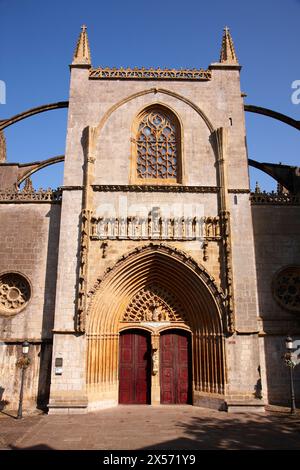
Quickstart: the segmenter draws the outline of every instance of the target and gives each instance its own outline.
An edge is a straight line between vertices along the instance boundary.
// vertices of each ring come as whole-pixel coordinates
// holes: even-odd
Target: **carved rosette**
[[[31,287],[29,281],[22,275],[13,271],[12,273],[5,273],[0,276],[0,315],[9,316],[14,315],[18,313],[25,308],[29,301],[31,297]]]
[[[122,320],[125,322],[159,322],[163,321],[174,322],[186,322],[186,319],[183,313],[183,309],[181,305],[172,293],[168,292],[161,287],[155,285],[151,285],[140,290],[134,297],[128,306]]]

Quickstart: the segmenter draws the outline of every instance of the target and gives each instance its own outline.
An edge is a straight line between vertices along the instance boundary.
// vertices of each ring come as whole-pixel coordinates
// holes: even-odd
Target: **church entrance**
[[[149,404],[151,393],[151,348],[150,337],[148,333],[141,330],[130,330],[120,334],[120,351],[119,374],[119,404]]]
[[[188,332],[177,330],[162,332],[160,338],[160,378],[161,404],[186,404],[191,403],[191,354],[190,335]]]
[[[112,404],[200,404],[207,400],[218,401],[224,396],[225,378],[224,337],[225,308],[219,291],[211,278],[202,267],[195,264],[192,259],[177,251],[159,244],[144,247],[140,251],[136,250],[116,264],[114,271],[107,274],[96,289],[89,308],[87,328],[87,390],[89,402],[95,407],[112,406]]]

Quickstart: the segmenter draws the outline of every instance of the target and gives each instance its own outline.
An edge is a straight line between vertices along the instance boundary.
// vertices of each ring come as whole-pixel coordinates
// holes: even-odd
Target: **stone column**
[[[151,337],[151,405],[159,405],[160,403],[160,352],[159,348],[160,340],[160,335],[157,333],[153,333]]]

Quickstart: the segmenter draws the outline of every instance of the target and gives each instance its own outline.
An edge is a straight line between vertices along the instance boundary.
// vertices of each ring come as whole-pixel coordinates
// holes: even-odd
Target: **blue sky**
[[[229,25],[239,60],[243,67],[241,74],[242,91],[248,94],[245,103],[271,108],[300,120],[300,105],[291,104],[292,81],[300,80],[299,37],[300,0],[253,0],[249,2],[234,0],[161,0],[157,2],[126,0],[53,0],[49,1],[27,0],[0,0],[1,32],[0,79],[5,81],[7,89],[6,104],[0,104],[0,120],[34,106],[68,99],[69,69],[81,25],[85,23],[88,29],[93,65],[119,66],[206,67],[213,62],[218,61],[223,27]],[[67,111],[60,110],[37,115],[6,129],[8,161],[25,162],[44,159],[64,153]],[[259,161],[280,162],[299,166],[300,135],[298,131],[272,119],[247,113],[247,132],[249,156]],[[62,163],[41,171],[34,176],[34,186],[55,187],[62,184]],[[257,180],[264,189],[271,190],[276,188],[275,181],[257,170],[251,170],[251,186]]]

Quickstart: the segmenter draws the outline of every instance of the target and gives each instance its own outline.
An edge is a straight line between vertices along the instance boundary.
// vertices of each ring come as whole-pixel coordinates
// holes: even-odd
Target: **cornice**
[[[97,192],[155,192],[188,193],[219,193],[219,187],[213,186],[190,186],[168,185],[150,185],[144,184],[146,185],[92,185],[94,191]]]
[[[206,81],[211,80],[211,71],[202,69],[172,69],[150,68],[149,69],[136,67],[132,68],[129,67],[125,68],[121,67],[121,68],[100,67],[98,68],[91,68],[89,72],[89,79],[123,79],[146,80],[177,80],[200,81]]]

